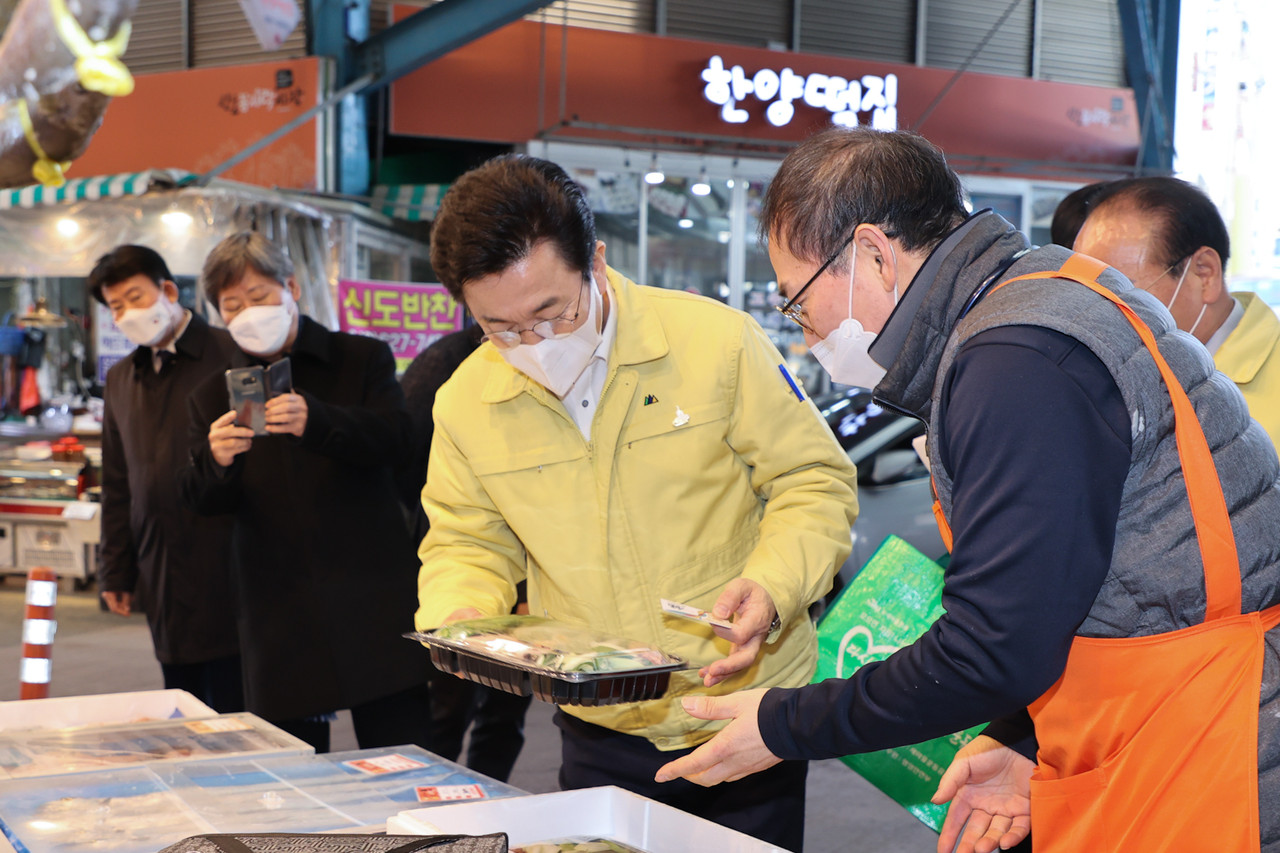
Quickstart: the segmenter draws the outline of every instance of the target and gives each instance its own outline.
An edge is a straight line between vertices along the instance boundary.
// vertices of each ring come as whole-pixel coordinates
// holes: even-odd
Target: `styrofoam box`
[[[199,718],[216,716],[217,712],[185,690],[168,689],[0,702],[0,731],[36,728],[47,729],[182,718]]]
[[[785,853],[784,849],[630,792],[611,786],[518,797],[490,802],[459,803],[403,812],[387,821],[387,834],[431,835],[456,833],[477,835],[495,832],[507,832],[512,847],[574,836],[600,837],[655,853],[679,850],[713,850],[719,853]]]

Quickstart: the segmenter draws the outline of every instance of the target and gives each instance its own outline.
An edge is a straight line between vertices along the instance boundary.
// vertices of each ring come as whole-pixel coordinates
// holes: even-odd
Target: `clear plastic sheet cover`
[[[295,274],[303,293],[301,304],[303,311],[331,329],[337,326],[334,299],[339,274],[337,224],[329,215],[312,206],[277,192],[234,182],[216,181],[207,186],[178,189],[154,189],[142,195],[89,200],[0,211],[0,277],[84,277],[101,255],[126,242],[147,245],[162,254],[174,275],[198,277],[207,255],[219,241],[237,231],[254,227],[287,246],[295,266]],[[58,229],[64,219],[75,220],[79,229]]]

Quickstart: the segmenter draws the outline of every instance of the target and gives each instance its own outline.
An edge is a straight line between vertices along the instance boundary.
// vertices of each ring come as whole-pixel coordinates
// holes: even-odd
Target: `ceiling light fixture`
[[[707,171],[705,166],[703,166],[697,181],[691,185],[690,191],[693,195],[702,196],[709,196],[711,189],[707,177]]]
[[[649,171],[645,173],[644,178],[645,182],[652,185],[662,184],[665,180],[665,175],[660,169],[656,152],[652,156],[651,163]]]
[[[192,216],[186,212],[175,210],[171,210],[166,212],[160,216],[162,223],[173,232],[183,232],[190,228],[194,221]]]

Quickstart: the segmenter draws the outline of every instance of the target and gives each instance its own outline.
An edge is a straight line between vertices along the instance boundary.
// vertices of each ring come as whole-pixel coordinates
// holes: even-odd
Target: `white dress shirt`
[[[600,341],[587,367],[560,401],[588,441],[591,435],[591,426],[608,372],[608,357],[616,338],[617,324],[617,301],[613,296],[611,285],[605,284],[609,289],[609,311]]]

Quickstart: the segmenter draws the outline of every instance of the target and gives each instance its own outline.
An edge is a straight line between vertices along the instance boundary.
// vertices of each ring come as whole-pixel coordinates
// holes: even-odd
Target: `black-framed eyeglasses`
[[[574,305],[572,316],[566,316],[569,308],[559,316],[538,322],[526,329],[513,329],[488,333],[483,336],[480,342],[489,341],[499,350],[508,350],[520,345],[524,332],[532,332],[543,339],[563,338],[573,332],[575,323],[579,315],[583,293],[592,280],[588,278],[583,281],[582,288]]]
[[[831,256],[825,261],[802,287],[785,303],[777,308],[782,315],[791,320],[812,334],[817,334],[805,319],[805,307],[797,303],[810,287],[840,256],[853,240],[856,233],[856,226],[849,236]]]

